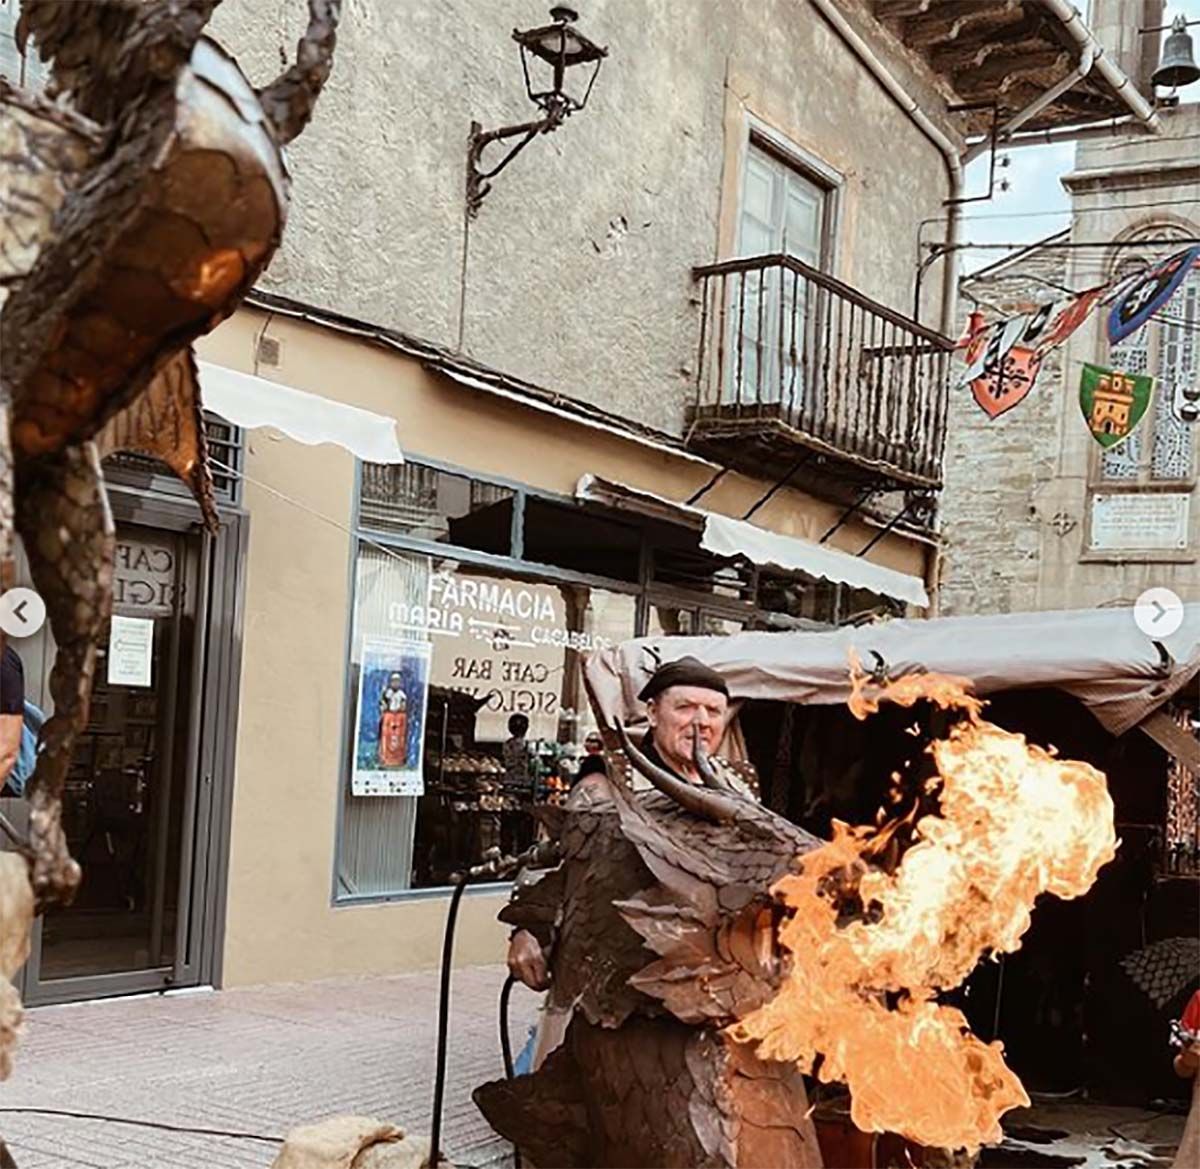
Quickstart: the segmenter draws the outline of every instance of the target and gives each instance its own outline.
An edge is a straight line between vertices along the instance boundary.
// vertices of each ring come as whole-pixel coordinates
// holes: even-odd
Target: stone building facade
[[[1200,600],[1200,517],[1195,498],[1200,425],[1183,421],[1178,410],[1180,394],[1200,380],[1200,271],[1194,269],[1181,288],[1149,324],[1115,348],[1106,341],[1104,309],[1097,310],[1042,371],[1035,391],[1016,409],[992,422],[975,405],[965,387],[951,394],[941,590],[943,613],[970,613],[1130,604],[1147,588],[1166,585],[1186,600]],[[1200,105],[1190,103],[1162,112],[1163,134],[1092,139],[1078,143],[1074,169],[1062,180],[1073,201],[1071,230],[974,274],[962,283],[966,299],[984,302],[990,317],[1059,296],[1063,288],[1081,291],[1177,251],[1200,238]],[[1104,453],[1086,428],[1079,402],[1083,363],[1154,375],[1157,387],[1148,414],[1130,438]]]
[[[947,489],[943,498],[943,560],[939,598],[944,615],[1005,612],[1029,608],[1038,583],[1044,518],[1038,508],[1039,488],[1053,476],[1058,425],[1054,403],[1063,380],[1062,352],[1058,350],[1043,367],[1033,394],[1020,406],[993,420],[980,409],[964,386],[957,389],[950,398],[947,452]],[[977,308],[990,318],[1019,312],[1048,298],[1066,279],[1067,252],[1038,245],[982,269],[961,281],[963,312]],[[1065,240],[1069,233],[1062,232],[1042,242],[1048,245]]]
[[[677,434],[683,432],[695,369],[699,314],[691,267],[734,254],[747,147],[755,135],[835,193],[827,214],[829,270],[871,297],[906,313],[911,310],[912,258],[919,220],[939,213],[948,178],[938,152],[808,3],[762,4],[739,0],[704,3],[704,19],[667,1],[606,0],[581,7],[579,30],[609,49],[586,109],[531,145],[497,178],[475,221],[465,222],[463,199],[468,130],[473,119],[487,129],[528,120],[536,113],[526,96],[511,30],[547,22],[542,0],[408,4],[385,0],[347,0],[334,73],[315,122],[294,147],[295,215],[262,287],[465,353],[481,363]],[[217,10],[212,28],[228,42],[248,46],[240,60],[254,80],[269,78],[304,25],[304,3],[234,0]],[[953,133],[931,76],[921,74],[860,3],[843,5],[916,97]],[[924,319],[934,321],[940,281],[934,278]],[[489,166],[507,149],[502,142],[484,157]]]

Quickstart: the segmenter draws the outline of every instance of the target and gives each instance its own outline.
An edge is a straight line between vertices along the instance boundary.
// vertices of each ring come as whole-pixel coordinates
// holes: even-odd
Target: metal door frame
[[[240,675],[248,517],[241,509],[225,507],[218,535],[201,534],[193,673],[187,723],[189,768],[184,791],[184,814],[174,960],[169,964],[142,970],[40,981],[42,918],[34,920],[30,958],[15,980],[27,1005],[42,1005],[219,983],[224,927]],[[109,498],[116,521],[182,534],[198,531],[197,512],[192,501],[157,497],[109,483]],[[2,801],[11,806],[22,801]]]

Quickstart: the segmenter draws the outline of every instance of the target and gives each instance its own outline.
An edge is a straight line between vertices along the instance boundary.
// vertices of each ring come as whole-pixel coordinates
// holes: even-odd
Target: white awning
[[[863,589],[920,607],[928,607],[929,599],[922,579],[803,538],[770,531],[752,523],[700,509],[588,474],[582,477],[576,489],[576,498],[683,524],[698,531],[702,548],[720,557],[741,556],[760,566],[769,566]]]
[[[342,447],[365,461],[392,464],[405,462],[396,435],[395,419],[256,376],[199,360],[198,365],[204,406],[235,425],[249,429],[267,426],[280,430],[295,440],[308,445],[331,443]]]
[[[882,666],[892,678],[921,670],[967,677],[981,697],[1013,689],[1059,688],[1079,698],[1113,735],[1123,734],[1193,683],[1200,671],[1200,604],[1184,605],[1183,622],[1177,631],[1156,641],[1140,630],[1130,609],[1098,609],[930,619],[902,619],[820,632],[742,632],[726,636],[654,637],[628,641],[586,656],[585,673],[590,692],[608,725],[617,717],[628,723],[640,717],[644,706],[636,697],[658,663],[692,654],[722,674],[734,699],[766,699],[807,704],[842,704],[850,697],[849,660],[853,651],[868,669]]]

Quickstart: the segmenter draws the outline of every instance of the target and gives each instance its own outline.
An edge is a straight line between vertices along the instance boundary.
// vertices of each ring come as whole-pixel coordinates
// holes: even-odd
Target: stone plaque
[[[1097,494],[1093,495],[1090,548],[1094,551],[1180,551],[1188,548],[1190,493],[1148,493]]]

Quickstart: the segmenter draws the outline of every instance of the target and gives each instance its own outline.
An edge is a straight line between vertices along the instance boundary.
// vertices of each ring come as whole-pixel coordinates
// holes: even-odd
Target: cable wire
[[[125,1117],[55,1108],[28,1106],[0,1106],[0,1114],[21,1114],[40,1115],[96,1121],[191,1135],[199,1135],[274,1144],[283,1144],[283,1136],[262,1134],[234,1130],[224,1130],[199,1126],[186,1126],[140,1118]]]
[[[1077,208],[1067,207],[1057,210],[1014,212],[1009,213],[999,212],[966,216],[962,218],[962,223],[1006,219],[1016,220],[1060,216],[1075,217],[1080,215],[1101,214],[1112,214],[1114,210],[1125,211],[1183,205],[1200,206],[1200,195],[1192,198],[1165,200],[1120,205],[1116,208],[1112,207]],[[941,217],[934,222],[945,222],[945,217]]]

